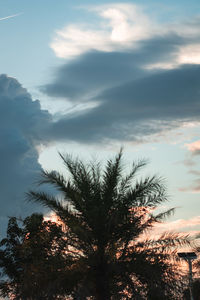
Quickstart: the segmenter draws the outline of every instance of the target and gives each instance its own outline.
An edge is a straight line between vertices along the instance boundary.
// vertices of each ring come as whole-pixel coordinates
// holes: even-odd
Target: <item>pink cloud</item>
[[[195,217],[188,219],[179,219],[174,221],[161,223],[156,224],[153,229],[149,232],[144,234],[144,236],[147,236],[153,239],[156,239],[165,232],[178,232],[184,235],[197,236],[195,235],[200,234],[200,216],[195,216]]]
[[[200,155],[200,140],[194,142],[193,143],[187,144],[184,145],[188,148],[188,149],[191,153],[192,152],[193,155]]]
[[[200,225],[200,216],[195,216],[195,217],[188,219],[179,219],[171,222],[167,222],[159,224],[157,224],[157,227],[164,230],[178,230],[183,229],[188,227],[192,227]]]
[[[197,236],[200,236],[200,215],[189,219],[179,219],[174,221],[156,224],[151,230],[142,234],[139,239],[141,241],[148,239],[157,240],[166,233],[172,233],[177,234],[182,238],[187,236],[194,237],[196,241],[199,241],[199,237],[197,240]],[[192,248],[191,250],[192,245],[186,245],[184,246],[178,247],[177,251],[184,251],[188,252],[192,250]]]

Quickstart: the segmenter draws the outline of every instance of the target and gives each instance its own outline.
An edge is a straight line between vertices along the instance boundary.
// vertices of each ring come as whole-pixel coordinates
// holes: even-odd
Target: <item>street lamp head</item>
[[[184,259],[187,260],[192,260],[197,259],[197,256],[195,252],[179,252],[178,255],[179,257]]]

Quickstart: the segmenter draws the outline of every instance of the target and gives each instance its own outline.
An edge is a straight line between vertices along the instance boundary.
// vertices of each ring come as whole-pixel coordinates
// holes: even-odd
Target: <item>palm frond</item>
[[[49,208],[57,213],[58,212],[63,211],[63,207],[60,202],[57,198],[45,192],[40,192],[30,191],[25,195],[27,196],[26,198],[28,201],[38,203],[45,207]]]
[[[123,178],[121,180],[119,191],[122,192],[120,191],[124,192],[131,187],[132,183],[133,180],[139,171],[147,164],[147,160],[143,160],[145,159],[141,160],[137,161],[139,162],[134,162],[131,169],[130,173]]]
[[[124,202],[131,206],[142,207],[140,206],[147,207],[152,207],[152,208],[167,200],[166,189],[163,183],[162,184],[162,179],[156,176],[151,176],[153,177],[147,177],[143,180],[137,181],[135,185],[129,190],[127,192],[125,197],[124,198]]]
[[[103,176],[103,181],[102,186],[103,192],[102,190],[103,195],[104,205],[106,207],[111,207],[115,198],[115,193],[116,195],[117,190],[116,190],[119,183],[119,181],[121,177],[122,168],[121,164],[122,152],[122,148],[119,153],[114,160],[108,160],[107,163]]]
[[[154,218],[156,222],[163,222],[163,220],[172,216],[172,214],[173,216],[176,208],[171,208],[167,210],[156,215],[152,215]]]
[[[193,246],[195,242],[189,235],[190,234],[182,234],[174,232],[164,232],[159,236],[155,239],[150,239],[148,238],[141,242],[141,241],[136,244],[136,247],[138,247],[145,250],[145,249],[158,252],[161,253],[169,253],[171,254],[175,249],[177,250],[181,248],[182,247],[186,247],[190,246],[191,247]]]

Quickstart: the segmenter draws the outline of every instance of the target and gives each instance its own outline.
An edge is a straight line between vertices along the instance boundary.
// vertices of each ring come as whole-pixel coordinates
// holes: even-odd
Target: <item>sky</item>
[[[42,169],[64,171],[58,152],[74,154],[86,161],[96,159],[103,162],[117,153],[122,145],[124,149],[124,162],[128,170],[133,160],[147,158],[149,163],[143,174],[158,174],[164,178],[168,189],[169,201],[163,205],[164,209],[170,207],[177,207],[175,214],[163,228],[170,230],[174,229],[196,233],[200,228],[200,116],[200,14],[198,1],[173,0],[159,1],[89,1],[45,0],[41,1],[13,0],[0,0],[0,138],[1,176],[0,180],[1,200],[0,220],[1,226],[1,235],[4,230],[9,216],[25,216],[42,208],[25,201],[25,193],[31,188],[38,188],[35,184]]]

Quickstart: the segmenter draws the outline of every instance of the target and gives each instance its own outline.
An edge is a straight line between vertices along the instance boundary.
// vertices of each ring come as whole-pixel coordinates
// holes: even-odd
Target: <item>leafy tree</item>
[[[62,295],[62,290],[57,279],[66,275],[68,269],[64,266],[70,265],[70,261],[67,261],[66,252],[66,242],[61,227],[54,223],[49,221],[44,221],[43,216],[39,214],[34,214],[20,222],[14,217],[10,218],[9,220],[7,232],[7,237],[0,241],[0,261],[1,275],[2,279],[0,283],[0,292],[3,297],[7,296],[11,299],[28,299],[35,299],[39,300],[46,299],[63,299],[57,296],[60,294]],[[18,225],[22,222],[22,226]],[[68,288],[65,285],[65,290]]]
[[[175,261],[171,262],[176,253],[176,247],[190,243],[188,239],[175,233],[166,233],[158,238],[144,238],[144,233],[152,229],[155,224],[162,222],[165,217],[170,215],[174,210],[172,209],[156,214],[155,209],[167,199],[165,187],[161,178],[154,176],[141,179],[136,178],[137,172],[146,165],[145,161],[134,162],[129,174],[125,176],[122,166],[122,150],[114,159],[108,160],[104,169],[98,164],[85,164],[78,159],[61,155],[68,172],[67,178],[57,172],[43,171],[41,183],[51,184],[57,188],[60,193],[57,198],[44,192],[30,191],[28,195],[29,200],[39,203],[54,211],[66,226],[66,237],[68,248],[68,252],[74,260],[72,271],[73,283],[73,288],[79,297],[73,299],[84,299],[88,297],[99,300],[112,299],[156,299],[154,295],[159,295],[159,299],[176,299],[181,289],[178,278],[179,274]]]

